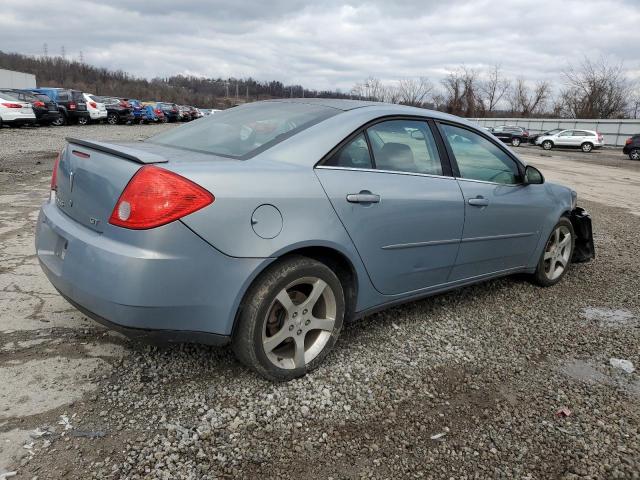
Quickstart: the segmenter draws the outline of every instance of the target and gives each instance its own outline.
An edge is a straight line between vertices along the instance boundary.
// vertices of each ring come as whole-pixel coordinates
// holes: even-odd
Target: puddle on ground
[[[597,322],[604,326],[611,327],[624,327],[637,325],[638,321],[632,312],[622,309],[614,309],[603,307],[585,307],[582,312],[581,315],[585,320]]]

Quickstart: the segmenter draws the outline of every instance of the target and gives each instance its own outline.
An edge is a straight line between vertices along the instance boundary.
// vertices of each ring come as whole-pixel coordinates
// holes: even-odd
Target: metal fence
[[[596,131],[603,134],[606,146],[623,146],[625,142],[631,135],[640,134],[640,119],[626,120],[582,119],[540,119],[518,118],[469,118],[470,121],[477,123],[481,126],[514,125],[524,127],[532,134],[542,133],[555,128],[570,129],[583,129]]]

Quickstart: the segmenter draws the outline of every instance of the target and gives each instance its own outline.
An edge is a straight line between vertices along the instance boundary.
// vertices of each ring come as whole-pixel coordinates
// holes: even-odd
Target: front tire
[[[544,150],[551,150],[553,147],[553,143],[549,140],[543,141],[541,145]]]
[[[567,271],[572,258],[575,242],[575,235],[573,227],[570,221],[566,217],[562,217],[555,226],[548,239],[539,260],[537,268],[533,276],[534,281],[539,285],[545,287],[551,286],[557,283],[563,278]]]
[[[629,153],[629,158],[632,160],[636,160],[636,161],[640,160],[640,149],[634,148]]]
[[[233,337],[232,348],[239,361],[270,381],[286,381],[302,376],[320,365],[335,344],[342,328],[345,311],[345,299],[342,284],[334,272],[326,265],[316,260],[301,256],[291,256],[268,268],[254,283],[249,290],[241,307],[236,331]]]
[[[581,150],[586,153],[590,153],[593,149],[593,144],[586,142],[581,145]]]
[[[520,138],[516,137],[513,137],[511,140],[511,145],[514,147],[519,147],[521,143],[521,142]]]

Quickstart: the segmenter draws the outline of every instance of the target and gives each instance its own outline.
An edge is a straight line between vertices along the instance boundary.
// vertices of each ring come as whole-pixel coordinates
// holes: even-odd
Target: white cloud
[[[557,78],[569,62],[579,62],[585,55],[591,57],[608,56],[612,62],[623,61],[631,72],[640,72],[640,9],[636,0],[569,0],[561,3],[553,0],[525,1],[454,0],[449,2],[408,0],[404,2],[318,0],[312,3],[301,1],[234,1],[112,0],[106,5],[98,0],[3,0],[0,10],[0,50],[40,55],[46,42],[51,55],[59,54],[63,44],[68,56],[77,58],[81,49],[87,62],[149,78],[184,73],[208,76],[251,76],[258,79],[300,83],[310,88],[347,90],[357,81],[371,75],[387,80],[413,76],[427,76],[437,81],[445,71],[461,64],[479,69],[499,62],[507,74],[532,80]]]

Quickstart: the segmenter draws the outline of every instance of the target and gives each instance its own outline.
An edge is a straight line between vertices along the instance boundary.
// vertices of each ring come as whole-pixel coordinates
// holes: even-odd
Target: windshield
[[[556,128],[558,129],[555,129],[545,132],[545,135],[553,135],[558,133],[564,130],[562,129]]]
[[[241,159],[246,159],[313,125],[338,113],[339,110],[325,106],[300,103],[274,102],[263,102],[235,107],[150,138],[150,142],[177,148]]]

